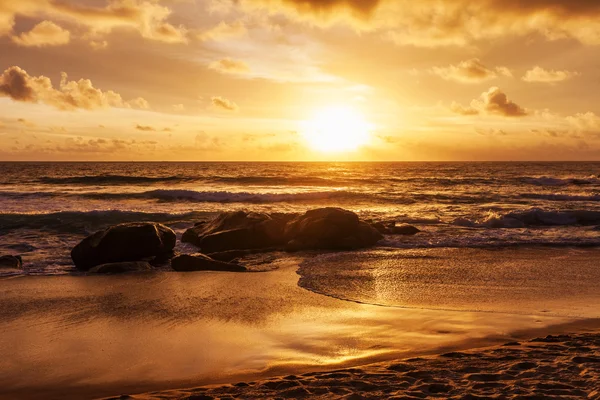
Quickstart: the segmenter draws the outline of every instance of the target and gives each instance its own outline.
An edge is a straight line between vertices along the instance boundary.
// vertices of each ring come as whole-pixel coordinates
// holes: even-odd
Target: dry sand
[[[163,399],[186,399],[190,400],[284,398],[349,399],[422,399],[426,398],[473,399],[584,399],[595,400],[600,399],[600,334],[575,334],[537,338],[524,342],[509,342],[502,346],[476,351],[446,353],[432,358],[411,358],[399,362],[374,364],[362,367],[323,372],[314,372],[249,382],[242,382],[229,385],[116,397],[111,399],[135,399],[140,400]]]

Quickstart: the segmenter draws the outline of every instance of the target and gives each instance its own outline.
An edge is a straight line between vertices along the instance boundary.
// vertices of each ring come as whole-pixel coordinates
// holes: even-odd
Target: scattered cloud
[[[242,61],[236,60],[230,58],[227,58],[215,61],[209,64],[209,68],[218,71],[222,73],[233,74],[244,74],[250,72],[250,69],[246,63]]]
[[[242,21],[237,21],[230,23],[223,21],[221,21],[218,25],[206,31],[197,34],[196,36],[199,40],[204,41],[219,41],[237,38],[247,35],[247,29]]]
[[[236,111],[239,109],[238,105],[231,101],[222,97],[218,96],[211,98],[212,104],[215,107],[223,110],[230,111]]]
[[[446,67],[433,67],[430,72],[446,80],[459,82],[460,83],[479,83],[497,78],[500,75],[510,77],[513,75],[507,67],[497,67],[493,69],[486,67],[477,57],[469,60],[463,61],[455,65],[450,65]]]
[[[5,70],[0,77],[0,97],[8,97],[16,101],[35,103],[42,103],[53,106],[61,110],[67,110],[84,109],[88,110],[111,107],[119,107],[128,108],[133,107],[146,108],[150,105],[142,98],[137,98],[128,103],[122,99],[121,95],[111,90],[105,91],[95,88],[89,79],[81,79],[77,81],[69,81],[66,73],[61,73],[61,80],[58,88],[54,87],[50,79],[44,76],[31,76],[24,70],[16,65]]]
[[[587,112],[585,113],[578,113],[573,116],[566,117],[566,120],[573,126],[578,129],[583,130],[596,130],[600,129],[600,116],[599,116],[592,112]]]
[[[522,78],[523,81],[533,83],[556,83],[568,80],[580,74],[576,72],[572,72],[565,70],[547,70],[538,66],[536,66],[530,70],[528,70]]]
[[[135,128],[140,131],[144,131],[149,132],[149,131],[153,132],[157,130],[155,128],[151,126],[141,125],[137,124]]]
[[[451,111],[463,115],[477,115],[481,114],[496,115],[507,117],[522,117],[528,115],[528,111],[512,101],[508,99],[507,95],[497,87],[492,87],[481,95],[479,99],[472,100],[468,108],[454,102],[451,106]]]
[[[83,2],[40,0],[0,0],[0,36],[11,34],[17,16],[33,18],[41,17],[58,19],[62,21],[67,21],[87,28],[90,35],[99,38],[116,29],[127,29],[136,31],[143,37],[147,39],[171,43],[187,43],[187,29],[183,26],[176,26],[167,21],[173,11],[168,7],[162,5],[156,0],[147,1],[139,0],[109,0],[105,6],[90,5]],[[39,40],[43,36],[47,38],[49,34],[53,34],[55,38],[61,35],[64,41],[64,33],[59,32],[56,27],[45,24],[30,31],[32,37],[18,37],[24,40]],[[93,40],[97,43],[103,43],[103,40]]]
[[[42,21],[33,27],[30,31],[22,33],[20,35],[12,37],[13,42],[19,45],[29,47],[34,47],[57,46],[69,44],[71,35],[69,31],[50,21]]]

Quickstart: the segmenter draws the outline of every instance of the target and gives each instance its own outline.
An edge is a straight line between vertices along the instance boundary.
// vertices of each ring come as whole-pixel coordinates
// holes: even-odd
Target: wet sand
[[[541,337],[524,342],[510,342],[498,347],[475,351],[445,353],[436,357],[406,359],[398,362],[374,364],[362,367],[323,372],[314,372],[250,382],[243,382],[222,386],[152,393],[114,398],[122,400],[187,399],[191,400],[281,398],[346,399],[393,399],[414,400],[428,398],[463,399],[583,399],[596,400],[600,398],[600,334],[579,334]]]
[[[253,381],[275,376],[334,370],[367,364],[490,346],[552,333],[594,331],[600,328],[600,320],[566,315],[545,315],[536,313],[476,312],[441,309],[383,307],[341,300],[312,292],[298,286],[297,266],[313,254],[277,260],[277,270],[259,273],[198,273],[180,274],[171,272],[110,276],[19,277],[1,280],[0,309],[0,399],[83,399],[243,381]],[[587,302],[598,305],[597,298],[590,297]],[[593,263],[593,256],[578,258]],[[429,250],[436,255],[445,250]]]

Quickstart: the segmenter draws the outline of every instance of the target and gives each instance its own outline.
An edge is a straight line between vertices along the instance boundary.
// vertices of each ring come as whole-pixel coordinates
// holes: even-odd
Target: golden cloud
[[[233,74],[244,74],[250,72],[250,69],[246,63],[242,61],[236,60],[230,58],[226,58],[211,63],[208,67],[212,69],[222,73]]]
[[[206,31],[200,33],[196,35],[199,40],[204,41],[210,41],[208,40],[217,41],[240,37],[243,36],[247,33],[247,29],[242,21],[237,21],[230,23],[224,22],[226,21],[221,21],[218,25]]]
[[[525,109],[508,99],[507,95],[497,87],[491,87],[489,90],[481,94],[480,98],[472,101],[468,107],[465,107],[457,103],[452,103],[451,107],[451,111],[463,115],[476,115],[480,114],[497,115],[507,117],[522,117],[529,114]]]
[[[30,31],[22,33],[20,35],[11,37],[14,42],[22,46],[33,47],[58,46],[68,44],[70,41],[70,32],[56,24],[50,21],[42,21],[33,27]]]
[[[496,67],[495,69],[491,69],[486,66],[477,58],[474,58],[469,60],[463,61],[455,65],[450,65],[446,67],[433,67],[430,72],[441,77],[442,79],[459,82],[460,83],[478,83],[494,79],[500,75],[512,77],[512,73],[505,67]]]
[[[281,13],[319,25],[328,25],[335,22],[346,22],[358,29],[382,32],[389,39],[403,45],[431,46],[448,45],[467,45],[476,41],[498,37],[537,34],[545,36],[550,39],[573,38],[585,43],[600,44],[600,2],[593,0],[482,0],[477,1],[467,0],[364,0],[233,0],[238,4],[250,8],[265,9],[272,13]]]
[[[565,70],[547,70],[538,66],[536,66],[530,70],[528,70],[522,78],[523,81],[533,83],[556,83],[571,79],[571,78],[580,74],[576,72],[572,72]]]
[[[124,101],[120,94],[110,90],[105,91],[95,88],[89,79],[81,79],[77,81],[69,81],[66,73],[61,73],[61,80],[58,88],[54,87],[50,79],[44,76],[31,76],[24,70],[16,65],[5,70],[0,77],[0,96],[8,97],[16,101],[35,103],[42,103],[53,106],[61,110],[87,109],[88,110],[111,107],[122,107],[126,108],[144,106],[149,107],[148,102],[141,97],[129,102]]]
[[[217,108],[222,109],[228,111],[236,111],[240,108],[235,103],[229,100],[219,96],[216,96],[211,98],[212,105]]]
[[[0,0],[0,36],[7,35],[12,32],[16,16],[54,18],[66,21],[87,28],[92,36],[99,36],[118,28],[137,30],[141,36],[148,39],[172,43],[182,43],[187,42],[187,29],[182,26],[175,26],[167,21],[172,12],[168,7],[160,5],[158,0],[149,1],[135,0],[108,0],[106,6],[91,6],[83,5],[79,2],[64,0]],[[95,39],[93,43],[104,43]],[[47,30],[49,30],[49,26],[41,26]],[[43,32],[45,37],[49,32]]]

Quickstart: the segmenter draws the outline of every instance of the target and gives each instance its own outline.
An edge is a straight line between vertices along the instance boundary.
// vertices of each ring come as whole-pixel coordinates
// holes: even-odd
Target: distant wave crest
[[[472,227],[501,228],[523,228],[533,226],[557,226],[580,225],[593,225],[600,224],[600,211],[578,210],[556,211],[550,211],[537,208],[532,208],[526,210],[514,211],[504,214],[492,213],[480,220],[471,220],[467,218],[457,218],[451,223],[454,225]]]
[[[96,175],[94,176],[83,176],[61,177],[54,177],[46,176],[38,178],[38,182],[47,184],[62,185],[70,185],[74,184],[79,185],[128,184],[134,184],[170,182],[186,180],[186,177],[174,176],[157,177],[143,176],[115,175]]]
[[[580,178],[576,177],[559,178],[555,177],[543,176],[541,177],[523,177],[519,179],[521,182],[532,185],[539,186],[557,186],[580,185],[596,185],[600,184],[600,179],[596,176],[592,176]]]

